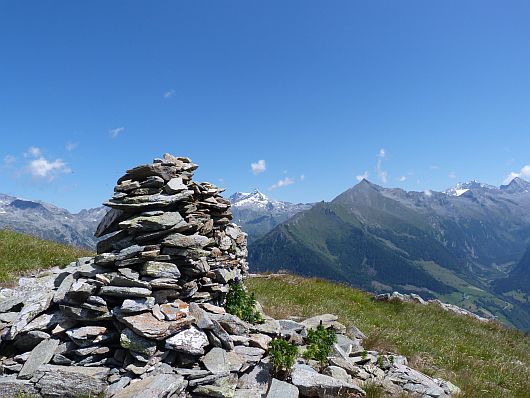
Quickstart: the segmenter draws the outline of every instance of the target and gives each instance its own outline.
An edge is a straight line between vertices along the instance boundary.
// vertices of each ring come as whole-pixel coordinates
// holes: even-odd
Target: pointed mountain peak
[[[509,193],[523,193],[530,192],[530,182],[523,179],[519,177],[514,177],[509,184],[501,186],[501,190],[502,190]]]

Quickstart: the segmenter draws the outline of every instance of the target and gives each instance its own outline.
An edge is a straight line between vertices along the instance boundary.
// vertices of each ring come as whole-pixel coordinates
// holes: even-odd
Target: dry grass
[[[250,290],[254,292],[267,313],[280,318],[292,316],[308,317],[323,313],[335,313],[345,325],[355,325],[367,335],[366,346],[383,351],[393,351],[407,356],[413,365],[428,374],[446,379],[461,387],[463,391],[462,397],[530,397],[530,339],[522,333],[495,323],[486,323],[447,312],[438,307],[412,304],[373,302],[370,294],[344,286],[317,279],[310,279],[289,275],[275,277],[249,279],[246,283]]]

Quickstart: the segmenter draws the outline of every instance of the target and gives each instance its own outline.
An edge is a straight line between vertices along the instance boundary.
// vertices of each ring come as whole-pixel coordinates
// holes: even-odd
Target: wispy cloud
[[[385,184],[388,182],[388,172],[382,169],[382,163],[387,154],[385,149],[381,148],[377,156],[378,160],[377,159],[376,169],[377,175],[380,181]]]
[[[11,155],[6,155],[3,159],[3,165],[7,167],[9,167],[13,165],[16,161],[17,159],[15,156]]]
[[[76,142],[69,142],[65,144],[65,149],[70,152],[74,150],[78,147],[78,143]]]
[[[251,169],[253,174],[256,175],[257,175],[264,172],[266,169],[266,164],[265,160],[259,160],[255,163],[251,163]]]
[[[24,157],[37,157],[41,155],[42,154],[42,150],[40,148],[33,146],[32,146],[28,148],[28,150],[24,153]]]
[[[511,182],[514,178],[530,178],[530,165],[525,165],[517,172],[518,171],[513,171],[505,178],[504,183],[507,184]]]
[[[431,170],[440,170],[440,166],[436,165],[430,165],[429,168]]]
[[[169,99],[175,96],[176,92],[174,89],[170,89],[165,92],[164,92],[163,96],[165,99]]]
[[[407,180],[407,177],[403,175],[403,176],[398,177],[397,179],[398,181],[403,182]]]
[[[116,138],[116,137],[125,131],[125,127],[118,127],[109,130],[109,133],[112,138]]]
[[[294,184],[295,181],[292,179],[288,177],[281,179],[270,187],[270,190],[272,190],[286,186],[293,184]]]
[[[305,180],[305,176],[303,173],[302,175],[300,175],[299,179],[301,180],[299,181],[304,181]]]
[[[356,180],[360,182],[361,181],[364,179],[368,179],[369,174],[368,171],[365,171],[363,174],[359,175],[356,176]]]
[[[456,173],[453,171],[451,171],[448,175],[448,177],[452,179],[456,179],[457,177]]]

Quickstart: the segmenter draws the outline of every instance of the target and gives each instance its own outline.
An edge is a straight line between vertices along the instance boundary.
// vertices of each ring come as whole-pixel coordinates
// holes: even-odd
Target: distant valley
[[[329,202],[322,202],[282,223],[250,246],[250,261],[256,271],[274,271],[285,269],[299,274],[317,276],[344,282],[373,291],[382,292],[394,290],[417,293],[427,297],[435,297],[483,314],[493,314],[505,322],[526,330],[530,329],[529,285],[518,282],[528,280],[530,255],[526,255],[530,241],[530,183],[517,177],[508,186],[494,187],[474,182],[459,185],[445,192],[409,192],[399,189],[387,189],[364,180]]]

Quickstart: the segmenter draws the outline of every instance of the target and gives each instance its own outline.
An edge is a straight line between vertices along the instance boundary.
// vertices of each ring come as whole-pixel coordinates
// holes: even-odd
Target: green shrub
[[[298,347],[284,339],[280,338],[273,338],[269,344],[269,354],[270,360],[275,376],[281,379],[285,379],[290,373],[294,365],[298,352]]]
[[[318,361],[321,368],[327,365],[329,356],[331,355],[333,345],[337,339],[335,330],[331,328],[327,329],[321,324],[315,329],[309,330],[307,340],[307,349],[304,354],[305,359],[312,359]]]
[[[237,281],[230,285],[229,291],[227,294],[225,308],[228,313],[235,315],[241,319],[252,324],[263,323],[264,320],[261,314],[256,308],[256,299],[254,294],[248,294],[245,290],[241,282]]]

